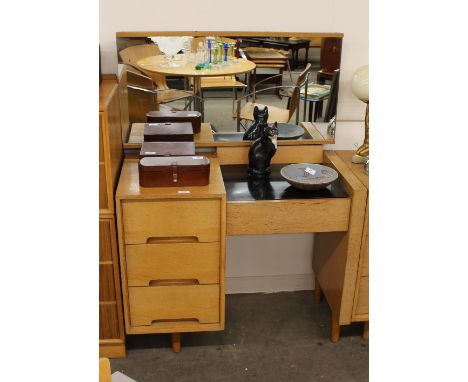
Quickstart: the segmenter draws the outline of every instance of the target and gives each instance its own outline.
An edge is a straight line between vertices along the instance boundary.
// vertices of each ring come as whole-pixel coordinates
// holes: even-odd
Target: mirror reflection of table
[[[250,72],[256,68],[255,63],[245,59],[237,59],[231,60],[232,64],[214,68],[209,70],[205,69],[197,70],[195,68],[196,64],[187,60],[185,55],[177,55],[175,61],[179,66],[176,67],[166,66],[167,63],[164,55],[147,57],[138,61],[137,64],[143,70],[169,76],[193,77],[193,89],[195,110],[203,113],[203,102],[197,101],[201,99],[201,77],[210,77],[229,76],[246,73],[248,74],[248,78],[250,78]]]

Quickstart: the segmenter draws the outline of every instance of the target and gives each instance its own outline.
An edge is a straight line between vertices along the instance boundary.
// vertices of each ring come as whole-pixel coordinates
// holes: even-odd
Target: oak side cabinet
[[[364,322],[363,338],[368,340],[369,332],[369,203],[369,177],[364,173],[364,164],[355,164],[350,161],[355,151],[335,151],[334,155],[344,162],[350,175],[354,177],[355,181],[363,191],[364,197],[362,202],[353,202],[352,207],[357,215],[361,215],[360,224],[352,227],[356,233],[354,243],[345,244],[347,232],[337,232],[321,234],[315,234],[313,266],[315,276],[315,301],[319,303],[323,295],[332,310],[331,341],[338,342],[340,335],[340,326],[350,324],[354,322]],[[350,252],[344,250],[346,245],[352,245],[356,247],[356,251]],[[329,243],[335,243],[332,247]]]
[[[125,357],[125,337],[123,321],[116,229],[114,194],[123,159],[120,108],[118,87],[116,79],[104,78],[100,84],[99,121],[99,349],[100,357]]]
[[[147,188],[139,186],[138,159],[125,158],[116,194],[116,204],[125,324],[127,334],[172,333],[172,347],[175,352],[180,351],[180,332],[187,332],[224,330],[225,294],[224,278],[225,268],[226,200],[225,189],[217,158],[210,158],[210,185],[198,187],[163,187]]]

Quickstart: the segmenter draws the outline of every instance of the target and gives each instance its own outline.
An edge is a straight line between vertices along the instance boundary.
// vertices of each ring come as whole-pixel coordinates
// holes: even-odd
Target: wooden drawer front
[[[360,315],[369,314],[369,276],[365,276],[360,278],[359,285],[359,291],[357,300],[357,304],[355,312],[356,315]]]
[[[220,242],[216,243],[190,243],[156,244],[126,245],[125,249],[128,286],[149,286],[151,282],[164,282],[164,280],[194,280],[201,284],[219,284],[220,248]]]
[[[113,269],[113,264],[112,263],[108,264],[99,264],[99,301],[116,301],[115,294],[115,287]]]
[[[179,200],[149,201],[124,201],[122,204],[125,244],[144,244],[151,241],[148,239],[156,239],[176,237],[187,239],[192,238],[201,242],[213,242],[220,241],[220,218],[221,211],[219,199],[211,200]]]
[[[130,322],[132,326],[150,326],[153,322],[198,320],[199,323],[216,323],[220,321],[219,310],[220,294],[219,285],[178,285],[176,286],[134,287],[129,287]]]
[[[120,338],[118,318],[117,307],[116,303],[102,303],[99,307],[99,339],[115,339]]]
[[[272,159],[271,163],[321,163],[323,160],[323,145],[301,145],[299,146],[279,146],[275,155]],[[220,164],[248,164],[249,160],[248,157],[250,146],[243,147],[217,147],[217,156]]]
[[[104,156],[103,137],[103,127],[104,123],[103,118],[103,113],[100,113],[99,120],[99,162],[104,162]]]
[[[99,208],[102,209],[108,209],[109,207],[107,191],[106,172],[105,165],[106,164],[103,163],[99,164]]]

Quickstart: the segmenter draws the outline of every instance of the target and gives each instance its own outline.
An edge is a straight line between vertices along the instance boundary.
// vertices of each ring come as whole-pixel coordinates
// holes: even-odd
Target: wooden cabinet
[[[120,106],[118,88],[116,80],[107,79],[103,79],[100,88],[99,134],[99,178],[100,200],[99,206],[100,210],[100,214],[114,214],[114,193],[117,183],[123,157],[122,138],[120,112]]]
[[[119,236],[119,249],[126,334],[153,333],[171,333],[224,330],[224,292],[226,212],[225,190],[217,158],[211,158],[210,185],[200,187],[169,187],[143,188],[138,185],[138,159],[127,158],[124,162],[116,194],[116,207]]]
[[[340,326],[349,324],[353,322],[366,322],[363,337],[368,337],[369,305],[369,272],[368,219],[369,215],[368,206],[368,194],[369,184],[368,177],[364,172],[363,164],[355,164],[350,161],[354,151],[337,151],[327,154],[326,158],[331,166],[339,160],[343,165],[339,174],[346,174],[348,181],[354,183],[357,191],[353,197],[348,232],[339,232],[316,234],[314,248],[313,268],[316,282],[315,289],[316,302],[319,302],[322,292],[332,311],[332,331],[331,338],[333,342],[338,341]],[[354,239],[350,241],[346,238],[352,234]]]
[[[103,79],[100,85],[99,141],[99,331],[100,357],[125,357],[125,337],[123,320],[116,229],[114,206],[114,193],[123,159],[119,97],[116,79]]]

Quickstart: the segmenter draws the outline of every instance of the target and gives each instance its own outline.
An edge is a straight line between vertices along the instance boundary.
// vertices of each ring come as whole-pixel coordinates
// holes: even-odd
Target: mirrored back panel
[[[339,71],[341,60],[343,33],[215,31],[159,31],[155,32],[117,32],[116,39],[119,68],[132,71],[128,91],[128,108],[130,124],[145,122],[146,111],[162,108],[199,110],[203,113],[204,122],[208,122],[219,132],[241,131],[252,122],[244,119],[240,124],[239,119],[249,102],[268,106],[270,116],[284,123],[296,124],[303,121],[313,121],[326,122],[336,115]],[[174,55],[162,44],[155,43],[157,37],[167,37],[188,36],[187,42]],[[240,57],[255,63],[254,70],[242,71],[235,61],[237,50]],[[171,71],[166,68],[172,65],[179,69]],[[190,100],[190,95],[196,95],[199,99]],[[153,61],[146,58],[156,56]],[[205,55],[199,55],[204,50]]]

